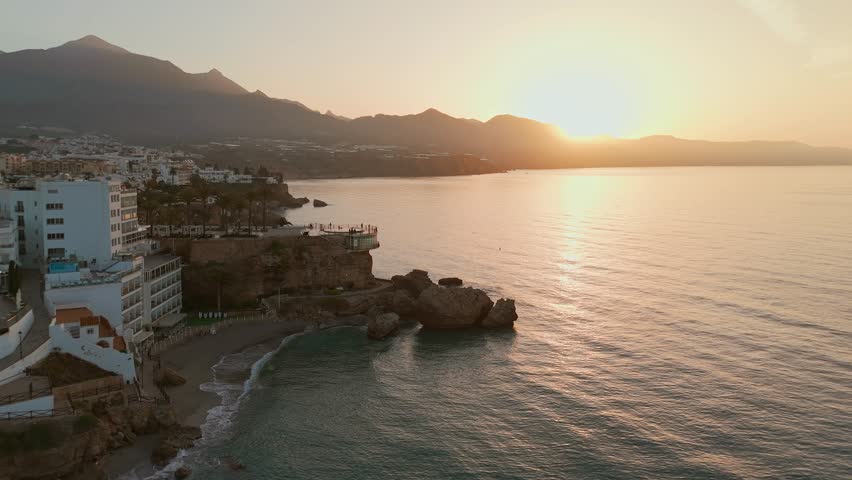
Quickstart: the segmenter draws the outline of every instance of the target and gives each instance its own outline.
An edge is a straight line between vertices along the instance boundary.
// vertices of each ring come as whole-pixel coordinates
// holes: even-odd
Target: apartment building
[[[147,227],[139,225],[137,215],[137,191],[123,187],[121,179],[107,177],[95,180],[77,180],[67,178],[38,180],[26,185],[0,188],[0,261],[8,246],[4,241],[15,230],[17,258],[24,267],[41,269],[45,277],[45,304],[52,316],[61,308],[88,308],[107,319],[112,327],[133,347],[142,344],[151,337],[151,321],[170,314],[179,313],[182,307],[182,290],[180,282],[181,258],[168,255],[152,255],[158,244],[147,237]],[[9,219],[6,231],[2,220],[3,215]]]

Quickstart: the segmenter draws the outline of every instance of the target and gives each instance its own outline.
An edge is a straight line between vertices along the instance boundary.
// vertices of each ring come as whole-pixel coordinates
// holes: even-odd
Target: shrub
[[[97,424],[97,418],[92,415],[84,414],[74,420],[73,425],[73,430],[74,434],[79,434],[87,432],[94,428]]]

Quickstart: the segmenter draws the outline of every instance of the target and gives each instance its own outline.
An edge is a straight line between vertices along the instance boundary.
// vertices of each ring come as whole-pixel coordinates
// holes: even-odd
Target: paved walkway
[[[43,277],[39,270],[22,270],[22,284],[21,291],[23,301],[33,309],[34,315],[34,324],[23,341],[23,356],[27,355],[43,344],[49,337],[49,326],[51,318],[43,302]],[[20,349],[14,353],[0,360],[0,371],[17,362],[21,356]]]

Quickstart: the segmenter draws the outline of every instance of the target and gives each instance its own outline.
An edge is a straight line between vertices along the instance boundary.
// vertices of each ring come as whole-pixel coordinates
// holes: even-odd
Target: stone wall
[[[258,297],[268,296],[279,292],[293,292],[303,290],[341,287],[358,289],[371,288],[375,281],[372,272],[372,257],[369,252],[348,252],[339,241],[317,236],[306,237],[291,237],[241,238],[226,238],[202,240],[177,239],[174,243],[175,253],[184,257],[186,267],[183,272],[184,305],[191,309],[214,308],[217,303],[217,294],[221,294],[222,307],[227,308],[255,305]]]
[[[56,409],[69,406],[69,399],[75,409],[90,409],[92,402],[105,401],[110,404],[116,404],[127,405],[127,400],[122,376],[116,375],[86,381],[60,387],[56,387],[52,389]]]

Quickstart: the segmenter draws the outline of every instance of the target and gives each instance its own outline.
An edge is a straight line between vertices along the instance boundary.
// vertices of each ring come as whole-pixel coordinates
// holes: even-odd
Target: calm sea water
[[[387,342],[368,342],[362,330],[347,328],[293,337],[258,368],[250,387],[218,385],[231,408],[211,421],[207,442],[187,458],[200,478],[305,479],[852,479],[852,167],[702,168],[533,171],[475,177],[309,181],[290,184],[293,193],[329,201],[329,208],[290,211],[293,222],[377,223],[382,247],[374,253],[376,275],[389,276],[415,267],[428,270],[434,279],[451,275],[517,301],[520,319],[514,332],[427,332],[413,326]],[[246,472],[233,473],[220,464],[229,455],[247,466]],[[228,361],[245,369],[245,358],[235,358]]]

